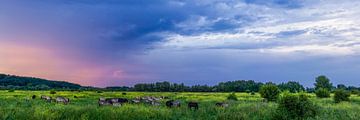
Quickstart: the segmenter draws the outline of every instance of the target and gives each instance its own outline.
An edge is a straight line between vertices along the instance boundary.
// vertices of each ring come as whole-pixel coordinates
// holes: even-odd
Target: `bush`
[[[351,90],[351,94],[356,95],[360,95],[360,91],[358,90]]]
[[[249,94],[251,95],[255,95],[257,94],[253,91]]]
[[[347,91],[342,89],[339,89],[335,91],[334,95],[334,99],[335,103],[339,103],[343,101],[350,101],[350,98],[349,97],[351,96],[350,92]]]
[[[259,94],[260,92],[261,97],[265,98],[268,101],[276,101],[280,93],[280,92],[279,88],[275,85],[271,84],[266,84],[268,85],[263,85],[260,89]]]
[[[298,94],[299,95],[286,93],[279,99],[279,105],[274,115],[274,119],[279,120],[291,120],[289,119],[300,120],[315,117],[319,110],[320,109],[307,98],[309,97],[302,93]]]
[[[51,89],[50,94],[56,94],[56,91],[52,90]]]
[[[103,91],[97,91],[97,93],[103,93]]]
[[[227,99],[229,100],[233,100],[237,101],[238,100],[236,94],[234,93],[232,93],[228,95]]]
[[[323,88],[319,88],[319,89],[315,91],[316,96],[319,98],[326,98],[330,97],[330,93],[329,90]]]
[[[8,92],[15,92],[15,90],[8,90]]]

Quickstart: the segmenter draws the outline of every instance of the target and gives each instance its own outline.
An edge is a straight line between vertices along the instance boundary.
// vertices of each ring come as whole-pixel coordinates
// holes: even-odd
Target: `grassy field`
[[[236,93],[239,100],[237,101],[227,101],[231,106],[227,108],[220,108],[215,106],[216,102],[226,101],[226,98],[229,93],[159,93],[129,92],[125,95],[122,95],[122,92],[106,92],[100,93],[88,91],[78,92],[63,91],[52,94],[48,91],[18,91],[12,92],[4,91],[0,91],[0,119],[9,120],[89,120],[87,119],[96,120],[147,120],[151,119],[168,120],[238,120],[264,120],[271,119],[277,106],[277,103],[271,102],[263,102],[259,94],[251,95],[247,93]],[[351,102],[344,102],[336,105],[331,98],[321,99],[315,97],[315,95],[310,94],[311,100],[319,106],[320,106],[320,113],[316,117],[310,119],[327,120],[360,120],[360,97],[353,95],[351,98]],[[164,99],[161,106],[154,106],[143,104],[125,104],[124,106],[118,107],[107,106],[99,107],[97,103],[99,97],[111,97],[134,98],[140,96],[167,96],[173,99],[178,99],[182,101],[182,106],[179,108],[166,108]],[[71,102],[69,105],[58,104],[54,103],[48,103],[40,99],[40,95],[57,96],[64,96],[70,98]],[[199,110],[196,111],[187,109],[186,101],[195,101],[199,102]],[[35,100],[30,99],[32,95],[38,95]],[[77,99],[73,97],[77,95]]]

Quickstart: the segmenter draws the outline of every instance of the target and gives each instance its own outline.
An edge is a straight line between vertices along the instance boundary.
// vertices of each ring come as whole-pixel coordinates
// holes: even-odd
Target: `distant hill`
[[[0,74],[0,89],[11,89],[30,90],[40,90],[59,89],[78,89],[82,87],[81,85],[67,82],[63,81],[53,81],[39,78],[29,77],[18,76],[12,75]]]

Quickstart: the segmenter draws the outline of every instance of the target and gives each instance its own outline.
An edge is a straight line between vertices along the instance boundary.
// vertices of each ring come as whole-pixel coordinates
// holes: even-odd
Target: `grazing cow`
[[[155,101],[156,102],[160,100],[160,99],[155,97],[149,96],[144,96],[146,97],[141,97],[140,100],[144,103],[153,105]]]
[[[180,107],[181,104],[179,100],[174,101],[176,100],[170,100],[166,102],[166,106],[170,108],[173,107]]]
[[[160,102],[152,101],[150,104],[154,106],[160,106],[162,104],[158,103]]]
[[[197,102],[189,102],[188,105],[189,110],[190,109],[194,108],[196,111],[199,107],[199,106]]]
[[[134,103],[137,104],[141,102],[139,99],[134,99],[130,101],[132,102],[130,103]]]
[[[98,106],[111,105],[112,105],[110,101],[104,98],[99,98],[98,104],[100,105]]]
[[[32,99],[36,99],[36,95],[34,95],[33,94]]]
[[[120,106],[124,103],[130,102],[127,100],[129,99],[121,98],[105,98],[107,99],[103,98],[100,98],[98,102],[99,104],[99,106],[107,105]]]
[[[223,102],[219,102],[215,104],[216,106],[220,107],[224,107],[225,108],[229,106],[229,104]]]
[[[136,97],[135,99],[131,100],[131,103],[142,103],[140,102],[147,104],[153,105],[155,106],[159,106],[160,104],[160,102],[159,102],[162,98],[160,97],[146,96],[142,97]]]
[[[58,103],[60,103],[60,102],[64,104],[68,104],[70,101],[70,99],[69,98],[61,97],[56,97],[55,101]]]
[[[42,99],[48,102],[51,102],[52,97],[51,99],[51,97],[42,95],[41,98]]]

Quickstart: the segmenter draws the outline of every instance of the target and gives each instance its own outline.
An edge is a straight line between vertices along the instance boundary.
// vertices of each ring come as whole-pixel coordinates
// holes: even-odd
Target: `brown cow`
[[[32,99],[36,99],[36,95],[34,95],[33,94]]]

